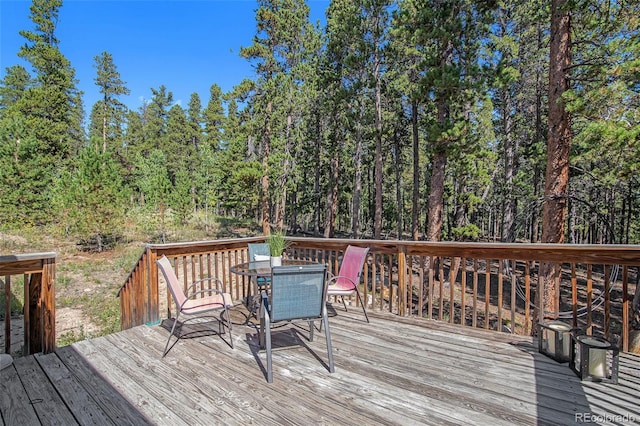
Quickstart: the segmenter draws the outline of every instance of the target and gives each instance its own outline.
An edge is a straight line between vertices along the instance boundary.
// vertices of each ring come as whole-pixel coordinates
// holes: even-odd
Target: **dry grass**
[[[0,255],[43,252],[56,252],[56,336],[58,346],[63,346],[79,340],[104,335],[120,330],[120,306],[117,293],[142,253],[146,244],[152,242],[158,242],[154,232],[127,232],[127,241],[121,241],[113,249],[99,253],[82,251],[77,243],[78,239],[61,236],[57,229],[27,229],[18,231],[0,231]],[[212,221],[205,226],[197,222],[192,228],[168,229],[166,233],[166,242],[202,240],[255,235],[259,233],[257,226],[226,220]],[[14,305],[11,324],[12,340],[12,352],[19,355],[21,351],[21,344],[15,336],[22,335],[22,317],[20,316],[24,297],[23,283],[21,277],[12,277],[11,284]],[[0,325],[0,349],[4,350],[4,324]],[[3,317],[4,302],[0,308],[0,321]],[[0,284],[0,293],[4,294],[4,284]]]

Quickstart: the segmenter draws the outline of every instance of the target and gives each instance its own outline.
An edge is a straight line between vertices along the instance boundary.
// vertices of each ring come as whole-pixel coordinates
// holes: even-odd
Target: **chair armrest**
[[[262,302],[261,304],[264,309],[263,310],[263,315],[269,312],[270,310],[269,301],[267,293],[265,290],[262,290],[261,294],[261,298]]]
[[[193,282],[187,289],[184,294],[189,298],[190,298],[189,294],[191,290],[199,284],[203,282],[210,281],[214,281],[219,284],[222,285],[223,289],[222,291],[216,288],[215,289],[211,289],[203,290],[208,292],[212,291],[220,294],[224,293],[224,286],[221,280],[216,277],[207,277]],[[201,294],[202,291],[197,292]],[[198,293],[193,293],[196,294]]]
[[[212,293],[210,292],[216,293],[222,295],[223,300],[225,304],[227,303],[224,295],[225,293],[217,289],[205,289],[187,295],[185,300],[180,307],[181,310],[185,304],[191,299],[195,299],[198,295],[206,293]]]
[[[331,282],[343,278],[341,279],[345,279],[351,282],[354,286],[357,285],[350,277],[337,275],[332,275],[334,276],[329,277],[327,281],[327,285],[331,285]]]

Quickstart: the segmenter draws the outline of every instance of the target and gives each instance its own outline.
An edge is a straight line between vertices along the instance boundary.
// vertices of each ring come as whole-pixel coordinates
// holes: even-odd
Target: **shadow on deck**
[[[161,356],[168,333],[166,325],[140,326],[122,332],[61,347],[51,354],[16,358],[14,365],[0,372],[0,413],[4,424],[199,424],[403,424],[483,424],[487,425],[605,423],[621,424],[640,420],[640,356],[621,354],[619,385],[579,381],[566,364],[559,364],[537,353],[537,346],[528,338],[372,312],[370,325],[356,309],[345,312],[337,304],[330,321],[336,371],[329,374],[324,336],[317,332],[314,342],[307,342],[305,330],[288,324],[274,334],[274,344],[287,347],[273,353],[274,384],[266,384],[264,352],[258,351],[255,324],[243,325],[246,313],[241,307],[232,313],[234,350],[218,336],[198,332],[180,340],[163,360]]]

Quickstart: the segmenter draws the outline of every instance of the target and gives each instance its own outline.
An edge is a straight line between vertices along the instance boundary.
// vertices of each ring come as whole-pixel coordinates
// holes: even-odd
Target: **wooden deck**
[[[265,355],[257,350],[255,328],[240,325],[244,317],[242,311],[234,311],[233,350],[216,334],[181,339],[163,360],[161,354],[168,334],[165,325],[140,326],[112,335],[79,342],[46,355],[39,354],[16,359],[14,365],[0,372],[0,414],[4,425],[59,424],[174,424],[345,425],[434,424],[528,425],[588,423],[620,424],[640,422],[640,356],[625,354],[620,359],[620,384],[580,382],[566,364],[559,364],[539,354],[529,338],[462,328],[434,322],[373,313],[369,325],[355,308],[346,313],[339,307],[330,320],[336,372],[329,374],[323,334],[317,333],[314,342],[304,341],[304,330],[288,325],[277,330],[274,342],[290,346],[273,353],[274,384],[267,384],[264,371]]]

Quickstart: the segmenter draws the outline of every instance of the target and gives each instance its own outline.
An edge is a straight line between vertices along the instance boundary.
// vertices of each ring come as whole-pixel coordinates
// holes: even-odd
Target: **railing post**
[[[43,261],[42,278],[42,291],[41,296],[43,328],[43,343],[42,352],[46,354],[55,351],[56,347],[55,296],[55,288],[54,284],[55,278],[55,259],[47,259]]]
[[[28,329],[28,337],[25,341],[26,349],[26,353],[31,354],[40,352],[47,353],[51,352],[55,350],[55,292],[54,288],[55,264],[50,260],[42,262],[42,271],[31,273],[25,281],[28,283],[28,298],[24,305],[28,305],[28,314],[24,313],[28,319],[25,325]]]
[[[406,277],[407,277],[406,268],[407,268],[406,261],[406,246],[400,246],[398,253],[398,291],[399,295],[398,300],[398,316],[407,316],[407,297],[409,297],[407,292],[407,288],[411,288],[411,285],[407,286]]]
[[[28,326],[26,323],[24,328],[28,328],[28,338],[25,342],[27,354],[33,354],[42,351],[43,332],[42,331],[43,323],[42,318],[41,299],[42,277],[42,273],[33,273],[28,275],[26,281],[28,288],[28,297],[25,301],[25,306],[28,305],[28,316],[24,315],[28,320]]]
[[[622,331],[621,335],[622,341],[622,349],[625,353],[629,351],[629,328],[630,324],[629,315],[629,304],[628,281],[628,267],[625,265],[623,268],[622,289],[623,293],[622,304]]]
[[[12,297],[11,288],[11,283],[10,276],[6,276],[4,281],[5,301],[5,316],[4,320],[5,324],[5,353],[10,354],[11,352],[11,295]]]
[[[147,280],[146,280],[148,291],[148,299],[149,309],[147,309],[148,315],[146,322],[149,324],[156,324],[159,320],[159,284],[158,267],[156,262],[157,258],[157,253],[147,247],[148,269]]]

